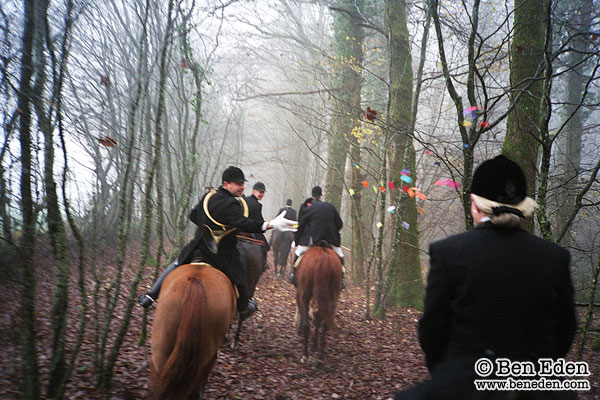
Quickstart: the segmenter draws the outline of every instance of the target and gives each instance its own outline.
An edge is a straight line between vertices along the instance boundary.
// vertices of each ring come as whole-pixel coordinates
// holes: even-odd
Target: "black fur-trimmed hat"
[[[256,182],[253,186],[252,190],[257,190],[259,191],[266,192],[266,188],[264,184],[265,183],[260,182]]]
[[[245,176],[244,175],[241,169],[234,166],[230,166],[223,172],[222,177],[222,181],[225,182],[246,182]]]
[[[322,190],[320,186],[316,186],[312,188],[312,190],[311,194],[313,198],[315,198],[319,196],[322,196]]]
[[[496,157],[485,161],[480,164],[475,171],[472,180],[471,193],[499,203],[508,204],[516,204],[522,201],[527,195],[527,186],[524,172],[518,164],[502,155]]]

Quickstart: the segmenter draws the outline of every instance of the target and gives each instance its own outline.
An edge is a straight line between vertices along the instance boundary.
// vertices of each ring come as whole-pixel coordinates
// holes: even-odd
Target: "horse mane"
[[[215,359],[206,360],[204,340],[209,337],[209,327],[206,322],[208,314],[206,304],[207,298],[204,283],[196,277],[189,277],[184,299],[180,322],[177,333],[179,338],[187,338],[183,340],[177,340],[174,348],[161,371],[156,385],[153,389],[151,400],[171,400],[187,399],[198,393]],[[197,378],[203,376],[202,380]]]

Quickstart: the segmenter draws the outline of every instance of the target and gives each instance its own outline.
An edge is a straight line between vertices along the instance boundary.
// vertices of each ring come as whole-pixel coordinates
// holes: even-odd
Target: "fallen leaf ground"
[[[260,310],[244,323],[239,349],[221,348],[205,392],[205,399],[387,399],[397,390],[408,387],[428,376],[416,335],[416,324],[420,313],[411,309],[399,308],[391,310],[384,321],[365,319],[366,292],[363,287],[350,285],[341,295],[336,320],[337,329],[329,334],[324,365],[301,364],[301,339],[294,328],[295,292],[293,286],[276,276],[270,268],[261,278],[256,294]],[[67,399],[142,399],[148,397],[150,385],[148,361],[150,356],[149,342],[143,345],[136,344],[141,330],[143,311],[136,306],[129,331],[122,348],[115,374],[113,388],[109,394],[95,391],[92,361],[93,344],[89,334],[82,348],[77,369],[69,386]],[[12,280],[1,280],[0,303],[5,309],[0,320],[0,344],[5,351],[0,360],[0,399],[19,399],[18,380],[18,354],[16,346],[17,313],[20,285]],[[47,343],[50,336],[49,299],[45,294],[52,293],[52,281],[41,269],[39,277],[37,313],[40,345],[40,374],[43,385],[47,376],[50,353]],[[580,394],[580,399],[600,399],[600,353],[588,350],[584,359],[590,364],[592,392]],[[75,286],[71,285],[73,296],[77,296]],[[151,324],[153,311],[147,316]]]

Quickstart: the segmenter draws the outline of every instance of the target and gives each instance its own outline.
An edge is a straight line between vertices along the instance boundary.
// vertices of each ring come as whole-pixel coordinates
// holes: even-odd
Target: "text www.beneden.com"
[[[485,379],[475,380],[474,383],[477,390],[487,390],[491,391],[500,390],[583,390],[591,390],[590,384],[588,380],[565,380],[541,378],[537,379],[514,379],[510,377],[506,379]]]

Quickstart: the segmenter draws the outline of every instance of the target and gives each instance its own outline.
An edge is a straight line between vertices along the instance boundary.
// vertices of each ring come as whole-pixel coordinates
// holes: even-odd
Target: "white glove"
[[[285,211],[279,215],[269,222],[270,227],[276,230],[284,232],[290,231],[295,233],[297,230],[297,221],[292,220],[284,219]]]

